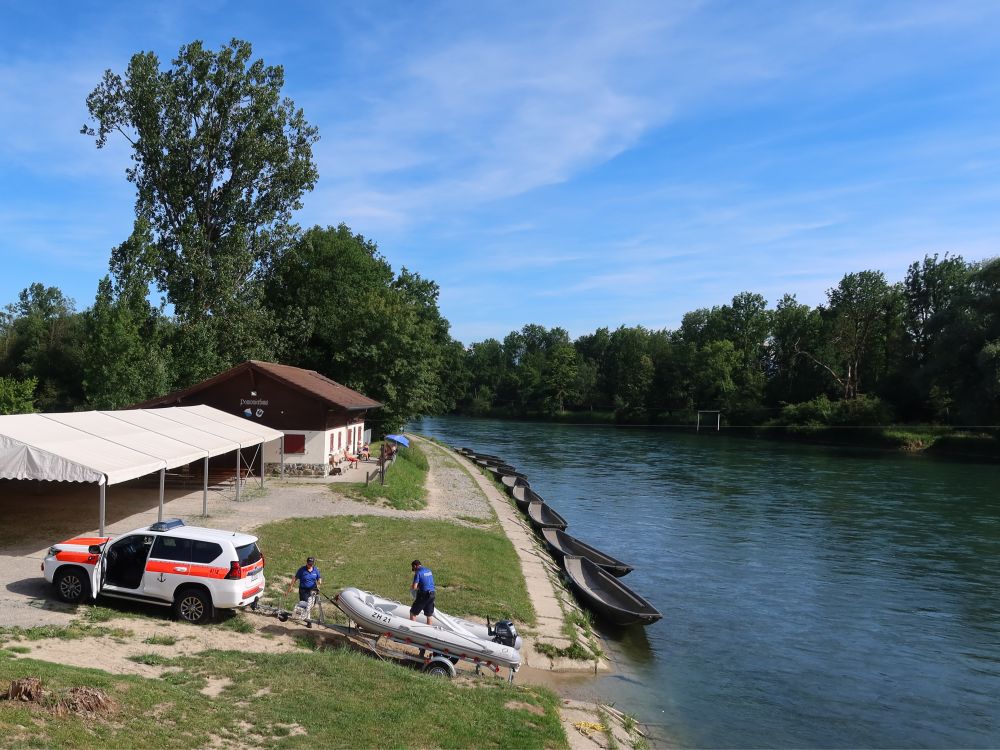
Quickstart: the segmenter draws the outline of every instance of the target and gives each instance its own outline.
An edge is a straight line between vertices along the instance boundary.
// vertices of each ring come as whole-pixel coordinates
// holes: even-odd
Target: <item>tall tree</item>
[[[630,419],[641,415],[645,412],[650,388],[653,381],[654,367],[649,348],[649,331],[640,326],[629,328],[622,326],[610,335],[607,357],[611,374],[609,378],[612,385],[617,413],[623,418]]]
[[[833,395],[833,381],[825,370],[817,367],[811,357],[816,356],[823,360],[828,358],[825,353],[820,351],[823,345],[823,322],[818,311],[798,302],[793,294],[785,294],[777,304],[772,315],[772,330],[768,341],[767,388],[770,405],[776,406],[807,401],[821,394]],[[816,355],[802,356],[803,351],[814,351]]]
[[[253,59],[250,43],[235,39],[215,53],[196,42],[183,46],[169,68],[163,71],[154,52],[134,54],[123,77],[109,70],[86,100],[92,124],[85,124],[81,132],[95,137],[97,148],[103,148],[114,133],[122,135],[132,148],[132,164],[125,175],[136,187],[136,216],[149,224],[153,242],[145,249],[125,242],[112,257],[111,268],[116,277],[128,276],[136,265],[144,265],[174,309],[182,332],[190,332],[199,348],[208,337],[225,365],[242,358],[261,340],[261,329],[271,322],[259,302],[259,281],[295,235],[290,216],[318,178],[311,151],[319,135],[290,99],[280,97],[284,82],[283,69]]]
[[[922,262],[911,264],[907,272],[903,288],[905,303],[904,317],[907,334],[912,344],[912,359],[917,366],[925,363],[933,343],[934,334],[941,323],[940,314],[949,307],[954,299],[968,288],[969,268],[960,255],[949,257],[947,253],[940,261],[937,254],[925,257]]]
[[[828,305],[823,314],[829,326],[829,335],[832,348],[832,361],[825,361],[807,350],[799,350],[829,373],[837,382],[845,399],[855,398],[861,391],[863,369],[869,358],[876,358],[884,349],[885,337],[889,332],[899,293],[888,284],[882,272],[869,270],[845,275],[837,287],[828,290]]]
[[[80,314],[75,312],[74,300],[64,296],[58,288],[35,283],[19,293],[18,301],[6,307],[3,349],[6,355],[0,363],[0,375],[23,379],[36,378],[35,401],[40,411],[70,411],[80,405],[83,399],[80,376],[82,365],[82,345],[83,335]]]
[[[314,369],[385,404],[373,417],[381,421],[380,427],[392,432],[413,416],[441,411],[447,403],[441,393],[445,356],[451,345],[447,324],[437,308],[438,285],[404,269],[396,277],[374,243],[343,224],[337,227],[313,228],[277,263],[267,286],[267,300],[281,324],[284,362]]]
[[[151,308],[143,294],[130,289],[116,297],[109,276],[100,281],[94,306],[84,314],[86,341],[84,347],[83,386],[88,406],[98,409],[120,409],[169,391],[169,349],[165,344],[167,337],[167,321]]]

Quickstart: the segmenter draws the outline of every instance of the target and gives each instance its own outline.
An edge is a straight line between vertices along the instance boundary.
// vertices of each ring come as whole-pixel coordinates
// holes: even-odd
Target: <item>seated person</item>
[[[359,453],[359,459],[367,461],[370,459],[370,451],[368,443],[364,444]]]
[[[345,448],[344,455],[344,459],[349,462],[349,467],[353,468],[357,466],[359,462],[358,458],[348,453]]]

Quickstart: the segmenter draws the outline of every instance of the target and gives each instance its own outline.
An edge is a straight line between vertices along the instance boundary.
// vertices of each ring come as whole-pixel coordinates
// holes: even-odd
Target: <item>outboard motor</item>
[[[509,647],[514,647],[518,637],[516,629],[513,622],[508,620],[502,620],[497,622],[492,632],[493,641]]]

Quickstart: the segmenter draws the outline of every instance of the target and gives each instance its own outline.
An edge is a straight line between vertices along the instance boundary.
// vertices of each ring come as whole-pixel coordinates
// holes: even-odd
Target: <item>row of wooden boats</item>
[[[662,618],[661,613],[646,600],[618,579],[632,571],[633,567],[566,533],[567,521],[541,498],[531,487],[527,477],[498,456],[482,453],[463,447],[456,451],[496,477],[511,496],[518,509],[526,515],[533,528],[541,535],[548,550],[563,569],[572,589],[579,599],[594,612],[610,623],[621,626],[639,624],[648,625]]]

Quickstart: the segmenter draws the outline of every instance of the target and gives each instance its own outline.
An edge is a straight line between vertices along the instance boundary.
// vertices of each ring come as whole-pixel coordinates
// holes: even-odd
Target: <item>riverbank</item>
[[[231,747],[295,746],[344,740],[334,724],[308,717],[284,715],[281,708],[320,692],[324,711],[354,723],[355,739],[363,738],[366,726],[373,732],[365,746],[401,745],[429,720],[411,717],[385,694],[421,692],[428,678],[380,665],[368,655],[340,655],[340,646],[297,624],[240,614],[204,628],[169,621],[164,609],[123,605],[70,607],[54,602],[37,566],[49,543],[79,533],[82,510],[93,503],[88,493],[65,492],[46,502],[46,529],[31,528],[40,501],[34,486],[22,498],[5,491],[1,504],[8,520],[24,522],[18,548],[0,550],[8,580],[0,589],[4,604],[0,624],[16,625],[0,631],[0,677],[9,680],[37,673],[54,695],[81,686],[100,686],[120,704],[111,727],[98,720],[99,730],[111,744],[199,747],[213,737]],[[208,518],[199,518],[201,493],[168,496],[164,515],[184,517],[199,525],[259,531],[263,541],[269,526],[286,518],[309,519],[293,553],[296,561],[306,548],[331,546],[316,556],[336,585],[343,539],[369,518],[413,525],[409,540],[434,555],[435,524],[444,521],[473,533],[494,527],[506,539],[500,517],[513,507],[480,474],[444,448],[431,445],[427,507],[413,512],[344,498],[335,484],[270,482],[265,492],[244,493],[243,503],[212,493]],[[484,699],[477,709],[428,713],[434,719],[421,738],[433,745],[532,746],[607,747],[611,740],[594,726],[608,727],[619,747],[635,746],[639,736],[628,730],[630,718],[616,718],[616,710],[549,695],[548,689],[558,689],[557,669],[569,667],[525,646],[525,665],[509,695]],[[108,498],[116,518],[107,531],[120,534],[156,519],[155,492],[129,490],[128,513],[118,492]],[[86,733],[94,727],[73,728],[74,716],[45,716],[44,744],[55,747],[93,744]],[[457,686],[435,685],[422,699],[428,705],[451,707],[472,688],[500,687],[500,680],[462,678]],[[18,727],[26,726],[25,708],[0,703],[0,728],[15,746],[31,742]],[[294,563],[282,563],[278,550],[268,556],[269,591],[280,598]],[[526,630],[529,639],[559,639],[558,628],[547,628],[546,607],[534,605],[539,615]],[[334,682],[277,679],[276,674],[299,673],[314,669]],[[465,564],[472,576],[469,586],[489,590],[490,572]],[[323,518],[344,516],[345,530],[316,535]],[[515,533],[507,542],[516,561],[533,546]],[[255,707],[246,718],[218,712],[235,700]],[[378,544],[367,545],[368,567],[386,566]],[[155,733],[142,724],[150,710],[161,718]],[[172,732],[163,724],[191,722],[196,731]],[[555,742],[547,717],[555,717],[564,739]],[[528,589],[536,592],[545,585],[534,575]],[[452,731],[472,722],[472,734],[456,734]],[[237,643],[241,657],[224,656]],[[593,673],[589,661],[575,675]],[[108,678],[88,676],[88,670],[98,670]],[[380,721],[393,724],[391,732],[380,727]],[[398,571],[386,573],[394,581]]]

